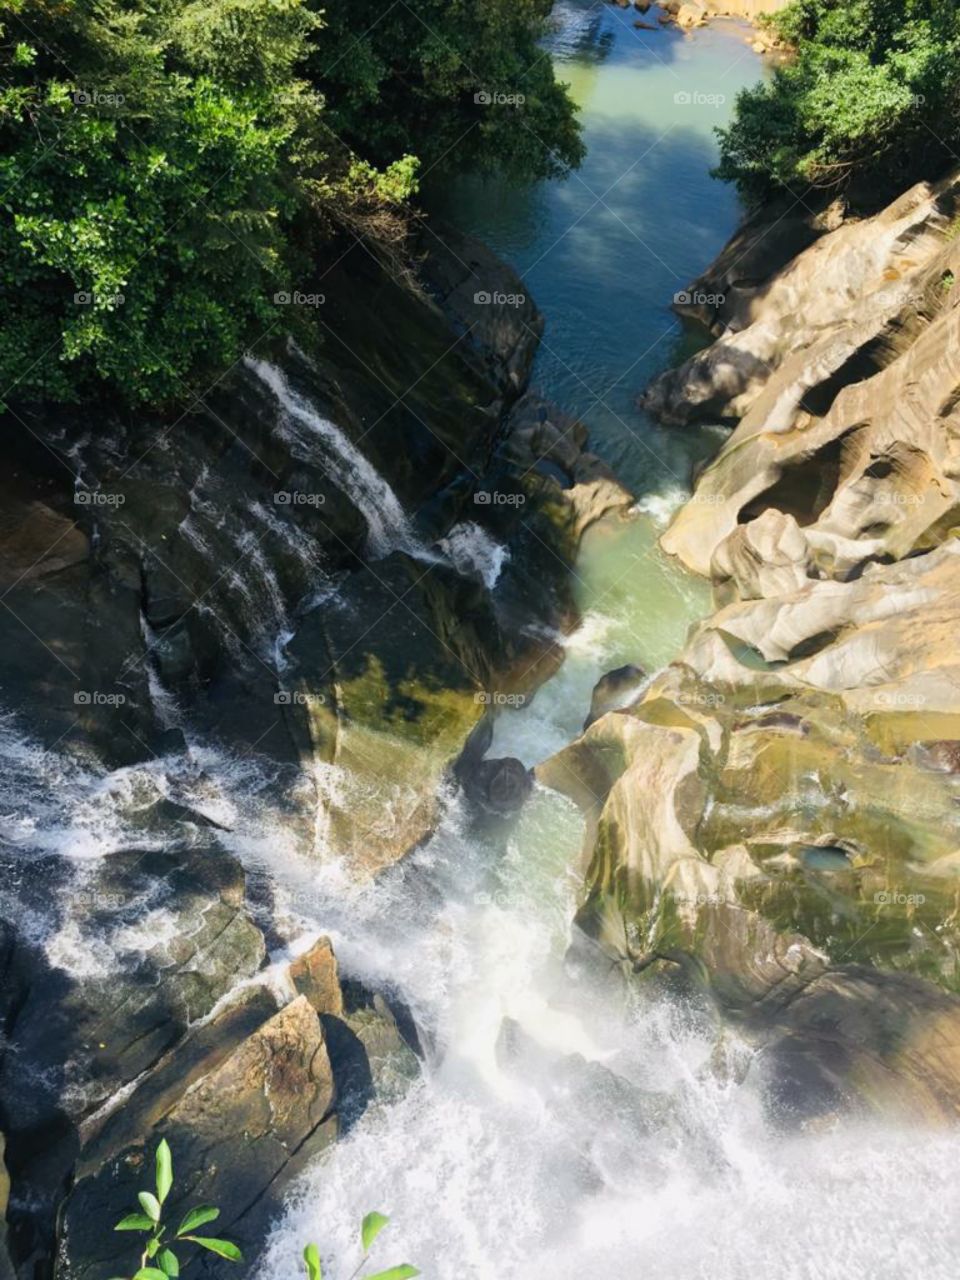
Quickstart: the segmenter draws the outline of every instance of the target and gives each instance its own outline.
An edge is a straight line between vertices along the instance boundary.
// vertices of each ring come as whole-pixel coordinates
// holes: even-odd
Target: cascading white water
[[[247,357],[244,364],[271,392],[281,409],[279,430],[309,461],[316,465],[343,491],[364,517],[368,526],[369,554],[380,557],[394,550],[401,550],[413,555],[426,555],[426,549],[417,538],[393,489],[364,455],[334,423],[320,414],[308,400],[295,391],[283,371],[268,361]]]
[[[509,553],[475,522],[458,523],[438,545],[438,550],[431,549],[417,536],[395,492],[373,465],[342,431],[294,389],[283,371],[267,361],[246,357],[245,366],[270,390],[281,408],[280,431],[305,457],[319,467],[346,495],[363,516],[368,526],[368,551],[371,556],[382,557],[397,549],[428,564],[449,563],[458,573],[479,577],[492,590]]]
[[[188,753],[109,773],[34,746],[8,721],[1,736],[3,836],[26,861],[55,852],[77,863],[78,880],[57,886],[66,907],[89,864],[114,849],[146,846],[141,816],[160,795],[190,806],[228,829],[219,836],[255,876],[269,882],[272,927],[288,944],[270,958],[276,966],[322,931],[333,938],[344,972],[391,990],[409,1005],[431,1048],[420,1078],[400,1100],[374,1107],[296,1183],[258,1273],[258,1280],[286,1280],[302,1274],[302,1245],[315,1239],[323,1251],[326,1280],[348,1280],[358,1260],[357,1224],[374,1207],[393,1216],[374,1254],[379,1266],[409,1259],[431,1280],[581,1280],[586,1275],[731,1280],[758,1273],[796,1280],[953,1279],[960,1223],[951,1195],[960,1137],[851,1128],[787,1139],[768,1127],[750,1087],[716,1079],[706,1068],[714,1040],[691,1012],[666,1005],[626,1006],[614,981],[605,1000],[571,982],[564,960],[580,884],[581,817],[567,799],[538,788],[507,840],[473,832],[454,798],[434,839],[379,881],[358,883],[332,850],[319,862],[303,853],[264,761],[235,757],[191,735]],[[46,947],[49,960],[78,974],[101,975],[158,940],[170,923],[146,907],[141,924],[93,934],[65,913],[19,919]],[[674,630],[690,615],[690,599],[664,589],[656,622],[618,613],[626,598],[604,588],[596,590],[595,622],[574,662],[598,672],[622,661],[628,643],[650,664],[669,641],[662,614],[672,608]],[[502,717],[498,750],[517,746],[508,726],[521,724],[529,756],[548,754],[558,735],[556,691],[548,687],[522,712]],[[587,712],[588,681],[583,672],[568,690],[574,723]],[[627,525],[619,554],[631,563],[640,533]]]
[[[475,522],[467,521],[455,525],[437,545],[440,550],[456,570],[463,575],[479,577],[490,591],[495,587],[504,565],[509,559],[509,551]]]

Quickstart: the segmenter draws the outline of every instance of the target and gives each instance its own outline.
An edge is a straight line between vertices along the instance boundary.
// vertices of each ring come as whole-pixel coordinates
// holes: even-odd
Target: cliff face
[[[726,417],[740,422],[661,541],[664,549],[714,582],[717,612],[694,629],[681,656],[654,679],[637,704],[600,720],[574,745],[543,767],[544,778],[578,797],[594,815],[583,931],[629,972],[704,989],[761,1049],[751,1069],[763,1075],[771,1100],[796,1118],[828,1114],[847,1106],[944,1118],[960,1111],[960,652],[959,462],[960,349],[958,175],[937,185],[916,187],[878,216],[828,231],[766,277],[756,272],[728,309],[731,325],[712,346],[652,385],[645,403],[678,424]],[[729,248],[716,269],[734,279]]]
[[[256,874],[247,879],[235,855],[256,839],[261,801],[267,830],[321,861],[331,845],[359,875],[384,868],[429,834],[439,809],[438,789],[497,691],[530,688],[560,659],[552,634],[575,616],[567,575],[581,529],[607,507],[631,500],[584,448],[584,431],[524,392],[542,321],[515,275],[481,246],[445,232],[449,255],[419,255],[419,289],[403,287],[359,250],[323,274],[324,299],[310,350],[270,335],[182,414],[145,416],[116,409],[15,404],[3,415],[6,454],[0,544],[4,826],[0,912],[4,1042],[0,1054],[0,1185],[10,1172],[10,1249],[19,1274],[52,1274],[57,1214],[64,1237],[58,1274],[101,1277],[119,1271],[128,1242],[113,1231],[162,1126],[200,1181],[183,1192],[224,1205],[223,1227],[244,1241],[251,1275],[285,1181],[373,1096],[380,1056],[417,1068],[379,994],[287,1003],[267,964],[279,937]],[[0,1219],[0,1277],[10,1273]]]

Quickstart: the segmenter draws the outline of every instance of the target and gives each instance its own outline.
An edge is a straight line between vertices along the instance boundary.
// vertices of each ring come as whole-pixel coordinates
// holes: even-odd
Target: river
[[[952,1275],[960,1228],[939,1186],[953,1175],[957,1142],[863,1129],[788,1138],[769,1126],[755,1095],[707,1070],[714,1039],[689,1009],[637,1004],[612,983],[605,999],[579,993],[564,962],[581,879],[582,820],[569,801],[539,788],[509,836],[501,840],[471,832],[454,800],[432,842],[372,887],[355,887],[333,858],[319,874],[288,888],[305,923],[304,946],[320,928],[332,935],[345,970],[393,988],[408,1003],[431,1045],[421,1077],[401,1098],[372,1110],[301,1182],[270,1244],[264,1280],[286,1280],[297,1272],[304,1242],[318,1241],[329,1280],[348,1280],[358,1260],[357,1223],[374,1207],[392,1215],[373,1259],[381,1266],[407,1259],[435,1280],[562,1280],[593,1276],[733,1280],[756,1274],[811,1280]],[[675,30],[638,31],[636,10],[601,4],[560,3],[550,47],[581,108],[589,156],[578,175],[525,190],[475,178],[428,191],[434,212],[484,239],[518,269],[547,319],[533,385],[589,423],[592,445],[639,496],[637,518],[604,523],[587,535],[575,582],[584,624],[568,639],[566,663],[526,707],[500,715],[493,751],[536,763],[579,733],[596,677],[628,660],[654,670],[675,655],[691,622],[708,610],[708,590],[669,564],[655,547],[658,530],[687,490],[693,465],[717,449],[717,431],[663,432],[634,408],[635,392],[697,339],[683,332],[667,304],[720,248],[740,216],[733,194],[708,176],[717,151],[712,128],[728,119],[736,92],[764,72],[739,25],[721,24],[685,37]],[[651,1125],[646,1109],[651,1095],[669,1098],[668,1119]]]

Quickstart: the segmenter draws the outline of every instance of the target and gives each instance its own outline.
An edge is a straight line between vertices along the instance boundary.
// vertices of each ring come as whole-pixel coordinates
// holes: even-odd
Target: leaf
[[[318,1248],[316,1244],[309,1244],[305,1247],[303,1255],[307,1270],[307,1274],[308,1280],[322,1280],[322,1273],[319,1252]]]
[[[390,1218],[378,1212],[374,1211],[367,1214],[362,1221],[361,1230],[361,1237],[363,1250],[367,1253],[380,1233],[388,1224]]]
[[[159,1255],[158,1262],[160,1267],[167,1277],[178,1277],[180,1269],[178,1260],[175,1254],[168,1248],[164,1248]]]
[[[156,1149],[156,1184],[158,1201],[162,1206],[173,1184],[173,1178],[172,1155],[167,1141],[163,1138]]]
[[[154,1267],[145,1267],[138,1270],[133,1277],[133,1280],[167,1280],[166,1274],[158,1268]]]
[[[119,1221],[114,1228],[115,1231],[121,1231],[140,1230],[151,1231],[154,1226],[154,1222],[148,1215],[141,1213],[131,1213]]]
[[[184,1216],[176,1235],[181,1236],[219,1217],[219,1209],[213,1206],[200,1205],[193,1208]]]
[[[222,1239],[189,1235],[184,1238],[200,1245],[201,1247],[232,1261],[242,1261],[242,1254],[239,1248],[231,1242]]]
[[[146,1191],[141,1191],[138,1195],[138,1199],[144,1211],[149,1217],[153,1223],[159,1222],[161,1214],[161,1207],[159,1202],[155,1196],[151,1193]]]
[[[409,1264],[402,1264],[376,1273],[368,1277],[367,1280],[409,1280],[410,1277],[414,1277],[421,1274],[419,1270]]]

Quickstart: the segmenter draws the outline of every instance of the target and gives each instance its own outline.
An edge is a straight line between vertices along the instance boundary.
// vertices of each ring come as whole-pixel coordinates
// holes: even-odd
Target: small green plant
[[[381,1213],[374,1211],[366,1215],[362,1222],[360,1232],[363,1256],[349,1280],[356,1280],[368,1260],[371,1247],[380,1233],[389,1224],[389,1218]],[[407,1280],[420,1274],[419,1269],[405,1263],[366,1276],[363,1280]],[[304,1250],[304,1259],[306,1266],[307,1280],[323,1280],[318,1246],[309,1243]]]
[[[196,1206],[187,1212],[176,1231],[170,1234],[171,1229],[163,1221],[163,1206],[173,1185],[173,1165],[169,1146],[165,1139],[158,1144],[155,1160],[155,1192],[143,1191],[138,1193],[140,1210],[127,1215],[116,1224],[115,1230],[146,1232],[149,1237],[141,1254],[140,1265],[131,1280],[163,1280],[180,1275],[179,1259],[171,1246],[188,1242],[231,1261],[242,1261],[242,1253],[236,1245],[224,1239],[193,1234],[197,1229],[216,1219],[220,1212],[218,1208],[206,1205]]]

